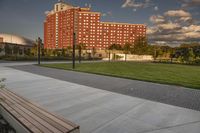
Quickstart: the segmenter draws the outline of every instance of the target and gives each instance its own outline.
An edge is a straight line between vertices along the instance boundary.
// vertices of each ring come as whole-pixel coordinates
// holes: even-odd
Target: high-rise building
[[[130,24],[126,23],[106,22],[100,22],[101,16],[101,12],[94,12],[90,10],[92,9],[88,8],[75,7],[71,5],[60,0],[59,2],[54,5],[54,9],[46,14],[46,19],[44,22],[44,47],[49,49],[60,48],[66,48],[73,45],[73,33],[76,32],[76,44],[85,44],[87,48],[106,49],[109,45],[116,44],[124,45],[126,43],[133,43],[137,38],[146,36],[146,26],[143,24]]]

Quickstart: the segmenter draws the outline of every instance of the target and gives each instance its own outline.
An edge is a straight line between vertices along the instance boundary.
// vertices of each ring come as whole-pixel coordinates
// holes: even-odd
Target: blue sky
[[[122,22],[147,24],[149,30],[148,32],[149,38],[155,42],[165,43],[169,41],[173,42],[194,41],[199,41],[200,36],[197,35],[200,31],[199,20],[200,22],[200,0],[64,0],[67,2],[77,6],[83,7],[87,5],[91,5],[93,11],[99,11],[103,13],[102,21],[109,21]],[[57,0],[0,0],[0,32],[7,33],[16,34],[24,36],[31,39],[35,39],[39,36],[43,37],[43,22],[45,18],[44,12],[53,9],[53,4],[57,2]],[[177,35],[179,39],[173,38],[175,39],[168,40],[172,37],[166,35],[172,35]],[[183,32],[187,32],[186,39],[182,38]],[[199,29],[194,33],[190,32],[193,29]],[[175,34],[175,30],[180,32],[176,33]],[[155,37],[159,35],[158,39]],[[164,35],[164,33],[168,33]]]

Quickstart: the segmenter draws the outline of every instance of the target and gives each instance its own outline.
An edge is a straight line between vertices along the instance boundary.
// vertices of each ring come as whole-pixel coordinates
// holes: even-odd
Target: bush
[[[1,79],[0,80],[0,89],[6,88],[4,87],[6,86],[2,83],[7,79],[3,78]]]
[[[193,62],[196,64],[200,64],[200,59],[197,59]]]
[[[8,61],[37,61],[38,58],[34,56],[18,56],[20,57],[12,56],[1,56],[0,59],[2,59]],[[68,60],[72,60],[72,59],[71,57],[57,56],[43,56],[42,58],[41,56],[41,61],[46,61],[61,60],[65,61]],[[83,60],[91,60],[92,58],[88,59],[87,57],[86,59],[83,57],[82,56]],[[95,60],[100,60],[103,58],[93,58]],[[78,57],[75,58],[78,59]]]

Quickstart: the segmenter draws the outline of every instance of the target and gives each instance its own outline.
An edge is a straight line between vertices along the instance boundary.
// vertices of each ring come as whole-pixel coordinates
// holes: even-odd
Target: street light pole
[[[37,40],[38,46],[38,65],[40,65],[40,48],[42,41],[42,40],[39,36]]]
[[[75,68],[75,53],[76,39],[76,34],[75,30],[76,30],[75,26],[76,22],[75,23],[76,19],[76,18],[75,14],[76,16],[75,10],[74,8],[74,12],[73,16],[74,14],[73,18],[74,16],[73,29],[73,53],[72,58],[73,66],[72,66],[74,70]]]
[[[73,54],[72,58],[73,62],[73,69],[75,69],[75,45],[76,37],[76,33],[74,31],[73,36]]]

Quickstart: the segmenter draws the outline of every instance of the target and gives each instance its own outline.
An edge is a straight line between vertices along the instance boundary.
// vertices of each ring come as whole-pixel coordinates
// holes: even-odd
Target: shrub
[[[0,80],[0,89],[6,88],[4,87],[6,86],[2,83],[7,79],[3,78],[1,79]]]

